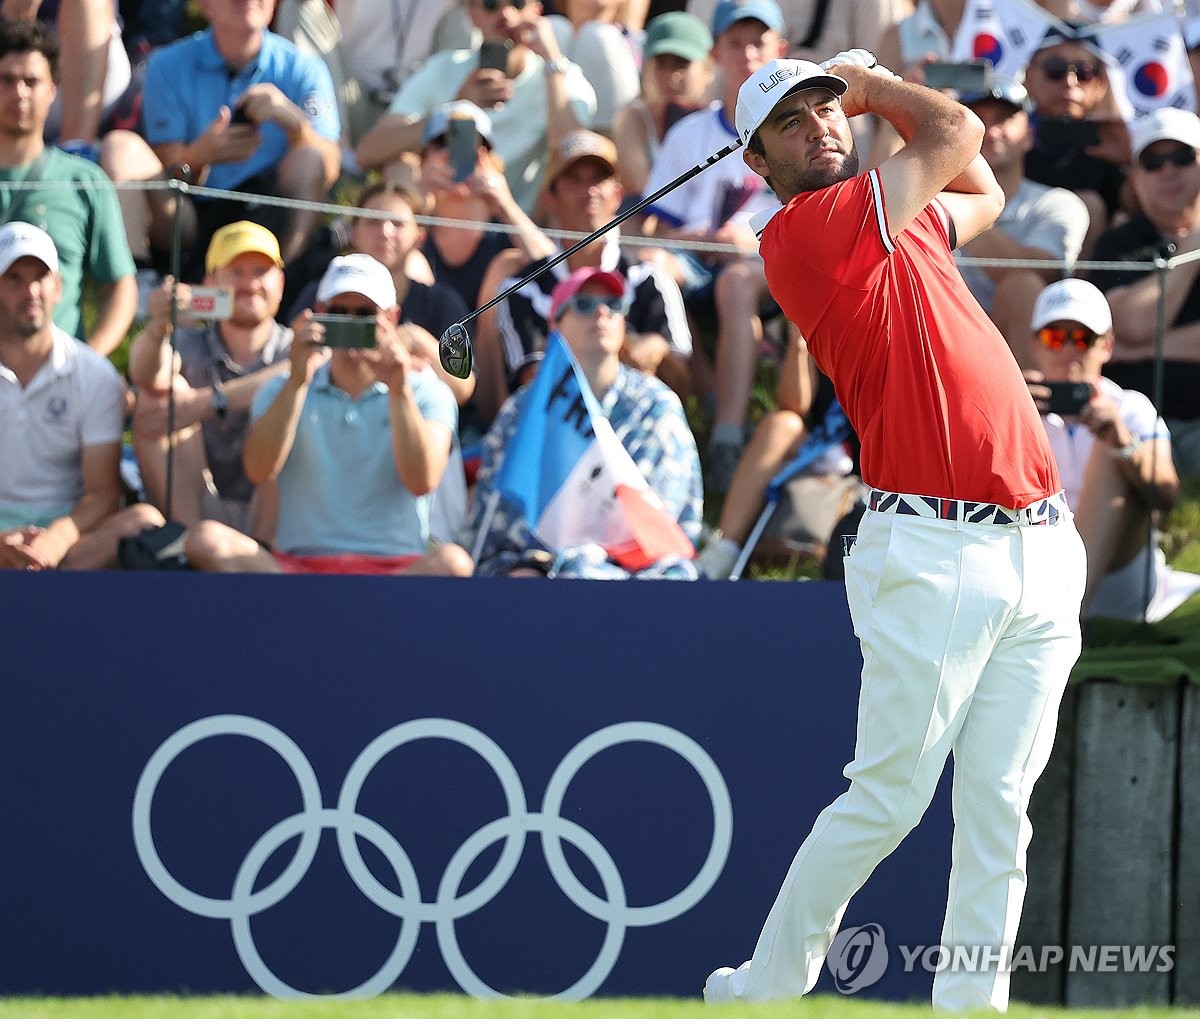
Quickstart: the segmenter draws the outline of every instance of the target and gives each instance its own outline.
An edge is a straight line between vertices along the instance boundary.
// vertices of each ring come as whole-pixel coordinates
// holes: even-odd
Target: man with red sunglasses
[[[1155,256],[1183,255],[1200,247],[1200,119],[1193,113],[1166,107],[1134,123],[1133,133],[1134,161],[1129,180],[1140,211],[1098,238],[1093,254],[1096,260],[1145,261],[1149,270]],[[1167,272],[1163,386],[1160,409],[1172,432],[1175,469],[1184,475],[1200,473],[1200,285],[1197,281],[1200,263],[1192,262]],[[1159,280],[1155,272],[1124,269],[1094,270],[1088,276],[1106,295],[1112,310],[1116,336],[1112,359],[1104,373],[1124,388],[1152,395],[1155,383],[1155,357],[1158,340]]]
[[[1158,621],[1200,587],[1200,577],[1171,572],[1158,545],[1149,541],[1151,522],[1174,505],[1180,486],[1172,463],[1170,433],[1145,394],[1120,388],[1100,373],[1113,354],[1114,339],[1111,312],[1102,292],[1087,281],[1071,278],[1048,285],[1037,298],[1031,320],[1033,369],[1024,373],[1047,432],[1065,492],[1087,552],[1088,568],[1082,615]]]

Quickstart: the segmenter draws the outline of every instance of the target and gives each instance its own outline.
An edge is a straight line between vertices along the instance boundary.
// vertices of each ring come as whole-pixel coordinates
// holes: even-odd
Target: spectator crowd
[[[836,397],[767,289],[755,228],[779,203],[736,152],[674,188],[673,180],[733,141],[738,88],[778,56],[820,61],[861,46],[906,80],[948,90],[985,124],[982,152],[1007,200],[999,220],[957,251],[965,280],[1025,371],[1090,554],[1085,611],[1138,618],[1165,614],[1192,589],[1165,566],[1155,530],[1200,460],[1200,257],[1159,276],[1127,265],[1200,252],[1200,122],[1193,64],[1200,71],[1200,0],[393,0],[22,1],[0,10],[0,569],[103,568],[145,561],[131,550],[161,534],[159,563],[204,570],[725,579],[753,552],[765,503],[780,515],[772,535],[838,565],[831,535],[861,510],[854,435],[830,437]],[[651,508],[688,542],[631,566],[607,531],[566,549],[549,538],[554,511],[521,495],[530,420],[554,405],[530,393],[556,342],[585,394],[566,413],[605,417]],[[466,380],[446,373],[436,353],[441,332],[468,317],[476,361]],[[851,122],[867,170],[905,144],[890,125],[864,115]],[[980,44],[1021,22],[1021,66]],[[625,224],[554,263],[567,246],[632,210]],[[802,483],[772,481],[800,457]],[[1133,57],[1125,28],[1152,41]]]

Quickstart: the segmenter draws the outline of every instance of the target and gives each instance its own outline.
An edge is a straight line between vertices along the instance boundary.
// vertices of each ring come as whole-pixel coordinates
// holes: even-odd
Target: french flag
[[[549,549],[560,550],[593,544],[603,547],[611,559],[634,573],[669,555],[692,559],[695,548],[647,482],[619,440],[560,333],[554,332],[549,338],[544,359],[526,397],[519,420],[495,480],[496,492],[522,508],[531,530]]]

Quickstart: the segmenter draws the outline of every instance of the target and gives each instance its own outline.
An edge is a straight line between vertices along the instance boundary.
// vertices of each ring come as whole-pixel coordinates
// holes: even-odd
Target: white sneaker
[[[736,969],[729,967],[721,967],[710,974],[705,983],[703,991],[703,997],[706,1004],[720,1004],[738,1001],[744,988],[750,965],[749,960]]]
[[[740,546],[724,537],[718,529],[697,556],[695,562],[697,567],[703,575],[712,580],[725,580],[729,578],[741,552]]]

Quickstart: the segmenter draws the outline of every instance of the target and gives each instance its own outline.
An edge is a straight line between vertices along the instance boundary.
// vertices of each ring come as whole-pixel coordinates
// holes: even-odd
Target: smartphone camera
[[[321,323],[325,328],[325,346],[341,349],[361,349],[374,348],[376,344],[376,323],[374,317],[332,314],[314,314],[313,321]]]
[[[931,62],[924,67],[925,85],[935,89],[952,89],[965,94],[987,93],[992,88],[992,63],[986,59],[962,62]]]
[[[479,68],[498,70],[502,72],[507,76],[508,72],[508,63],[509,53],[513,46],[512,40],[494,41],[485,40],[480,44],[479,57]]]
[[[1095,121],[1067,118],[1046,118],[1039,121],[1037,129],[1038,140],[1050,147],[1063,150],[1079,150],[1100,144],[1099,126]]]
[[[463,182],[475,172],[478,156],[478,131],[475,123],[471,118],[452,117],[449,121],[447,131],[447,145],[455,182]]]
[[[1086,382],[1048,382],[1044,385],[1051,391],[1047,404],[1047,412],[1067,416],[1078,415],[1092,398],[1092,385]]]

